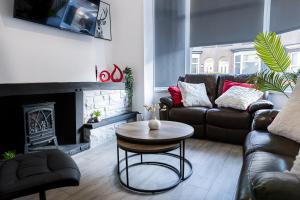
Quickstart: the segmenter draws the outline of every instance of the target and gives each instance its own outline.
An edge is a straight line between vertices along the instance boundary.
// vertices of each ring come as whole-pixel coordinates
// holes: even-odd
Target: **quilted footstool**
[[[56,188],[68,186],[78,186],[79,184],[81,174],[76,164],[71,157],[59,150],[49,150],[40,152],[21,155],[11,160],[1,163],[0,170],[0,199],[3,200],[15,198],[36,193],[40,193],[40,199],[42,200],[46,199],[45,191]]]

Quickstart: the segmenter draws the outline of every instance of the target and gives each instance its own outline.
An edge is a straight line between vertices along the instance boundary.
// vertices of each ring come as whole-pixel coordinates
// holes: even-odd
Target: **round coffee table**
[[[117,141],[117,154],[118,164],[117,162],[119,180],[122,186],[133,191],[145,193],[157,193],[167,191],[175,187],[180,183],[188,178],[192,175],[192,165],[190,161],[185,158],[185,140],[193,135],[194,131],[193,127],[183,123],[168,121],[161,121],[161,128],[158,130],[150,130],[148,127],[148,121],[141,121],[121,125],[116,129]],[[130,185],[129,174],[129,168],[140,165],[153,165],[163,167],[170,170],[176,174],[178,178],[175,182],[168,186],[156,189],[143,189],[134,187]],[[179,169],[169,164],[162,162],[147,162],[143,161],[143,154],[156,154],[173,157],[179,160]],[[140,161],[129,165],[129,158],[140,156]],[[120,160],[120,148],[125,152],[125,157]],[[169,152],[179,148],[179,155]],[[122,181],[121,174],[126,172],[126,180]],[[120,164],[125,161],[125,167],[120,170]],[[185,164],[189,169],[188,173],[185,173]],[[129,152],[134,154],[128,155]]]

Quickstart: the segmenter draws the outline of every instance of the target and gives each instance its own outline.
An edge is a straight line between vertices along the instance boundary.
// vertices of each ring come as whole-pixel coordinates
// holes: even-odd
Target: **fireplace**
[[[24,125],[25,141],[24,148],[24,152],[26,153],[34,151],[39,151],[45,149],[54,148],[58,148],[58,144],[57,139],[55,132],[55,112],[54,108],[55,104],[54,102],[46,102],[48,103],[43,103],[27,105],[23,105]]]
[[[85,150],[89,148],[89,144],[83,140],[83,127],[85,122],[84,117],[84,92],[96,90],[99,91],[112,91],[125,89],[124,83],[107,83],[76,82],[72,83],[38,83],[16,84],[0,84],[0,139],[0,155],[5,151],[14,150],[18,153],[35,150],[35,148],[50,148],[48,144],[54,148],[57,139],[58,148],[71,155]],[[34,120],[39,113],[46,116],[39,123]],[[111,110],[109,107],[107,110]]]

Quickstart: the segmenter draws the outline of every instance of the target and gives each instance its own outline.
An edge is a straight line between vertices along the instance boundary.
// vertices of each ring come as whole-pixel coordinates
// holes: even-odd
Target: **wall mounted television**
[[[100,0],[15,0],[14,5],[14,17],[20,19],[37,23],[73,32],[78,33],[95,36],[97,28],[97,19],[99,8]]]

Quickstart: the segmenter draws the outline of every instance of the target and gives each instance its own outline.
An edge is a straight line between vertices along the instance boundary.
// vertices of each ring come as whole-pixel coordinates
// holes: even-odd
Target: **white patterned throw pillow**
[[[300,141],[300,80],[298,77],[298,80],[294,90],[291,96],[287,102],[287,103],[278,114],[271,124],[268,128],[268,131],[274,134],[282,136],[290,139],[295,141],[299,143]]]
[[[240,110],[247,110],[248,106],[258,100],[263,96],[263,92],[260,91],[253,88],[248,88],[237,86],[233,86],[219,97],[219,98],[216,99],[215,103],[220,107],[232,108]]]
[[[183,101],[183,105],[186,107],[196,106],[200,106],[212,108],[212,104],[208,98],[206,88],[204,83],[196,84],[187,83],[183,82],[178,82],[178,87],[180,88],[182,95]]]

